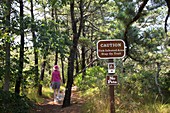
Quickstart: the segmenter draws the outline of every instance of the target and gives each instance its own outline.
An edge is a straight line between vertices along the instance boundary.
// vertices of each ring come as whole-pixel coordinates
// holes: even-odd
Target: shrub
[[[0,109],[1,113],[29,113],[30,108],[33,107],[33,103],[26,97],[25,96],[21,96],[17,94],[9,92],[5,92],[1,90],[0,91]]]
[[[106,71],[104,70],[105,69],[98,66],[94,66],[94,67],[87,69],[86,74],[86,75],[82,81],[82,74],[81,74],[75,79],[75,83],[77,84],[81,91],[82,90],[88,90],[92,88],[96,89],[97,88],[101,88],[101,86],[105,86],[105,79],[104,79],[106,75]]]

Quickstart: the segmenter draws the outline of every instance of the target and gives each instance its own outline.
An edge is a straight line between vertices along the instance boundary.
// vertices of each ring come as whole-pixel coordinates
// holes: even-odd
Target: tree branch
[[[129,57],[129,47],[128,38],[127,34],[130,26],[132,24],[136,21],[141,17],[141,14],[144,8],[149,0],[144,0],[142,4],[140,6],[138,12],[134,18],[128,23],[125,29],[124,38],[124,40],[126,44],[127,50],[126,48],[126,53]]]
[[[95,30],[101,32],[101,33],[109,36],[111,34],[109,33],[100,31],[100,29],[95,26],[91,21],[87,20],[85,21],[88,21],[91,26],[88,26],[94,28]]]
[[[74,75],[74,78],[78,76],[77,75],[83,72],[84,72],[84,69],[85,71],[87,67],[88,68],[90,66],[92,66],[90,65],[99,59],[97,58],[95,59],[91,62],[83,69]]]
[[[102,5],[106,4],[109,0],[107,0],[102,2],[100,1],[99,3],[101,4],[97,6],[94,10],[90,11],[90,14],[84,15],[84,18],[86,18],[95,12],[93,13],[103,6]],[[101,2],[101,3],[100,3]]]
[[[80,23],[79,27],[78,36],[80,36],[82,28],[83,28],[83,20],[84,22],[83,13],[84,13],[83,8],[83,0],[80,0],[79,8],[80,12]]]
[[[167,4],[168,10],[167,17],[166,15],[165,21],[165,25],[164,30],[165,28],[165,33],[169,32],[167,30],[167,28],[168,24],[167,24],[169,16],[170,16],[170,0],[165,0]]]

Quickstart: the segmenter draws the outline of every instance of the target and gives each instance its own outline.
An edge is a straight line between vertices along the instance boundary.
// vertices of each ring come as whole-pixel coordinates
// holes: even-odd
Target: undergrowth
[[[158,97],[154,87],[152,89],[147,87],[148,86],[153,86],[153,85],[150,79],[144,79],[143,76],[145,75],[137,75],[133,76],[129,76],[128,80],[127,81],[127,77],[120,76],[122,84],[115,87],[115,105],[116,113],[170,113],[170,108],[169,97],[167,97],[167,102],[161,101]],[[80,81],[82,81],[81,74],[75,81],[78,86],[82,92],[82,98],[84,98],[85,102],[83,106],[82,107],[82,113],[110,113],[110,105],[109,90],[107,85],[106,84],[105,79],[106,73],[103,68],[98,67],[94,67],[87,70],[87,74],[83,80],[83,82]],[[145,85],[146,81],[149,84]],[[145,80],[145,82],[142,81]]]
[[[128,97],[130,97],[130,99],[120,99],[116,94],[115,97],[115,105],[116,113],[169,113],[170,111],[170,104],[166,103],[161,103],[160,101],[156,101],[152,103],[150,102],[153,100],[146,99],[145,102],[140,102],[140,100],[134,100],[131,96],[127,94]],[[92,93],[85,92],[81,95],[85,95],[83,97],[86,101],[85,105],[84,103],[82,110],[82,113],[110,113],[110,100],[107,88],[105,89],[107,90],[100,92],[101,91],[95,92],[94,91],[92,96]],[[88,91],[90,91],[89,89]],[[88,95],[89,94],[91,95]]]
[[[28,89],[27,97],[31,100],[36,103],[43,103],[44,102],[44,98],[53,98],[53,90],[48,87],[43,87],[42,90],[43,93],[42,96],[39,96],[37,93],[37,89],[30,89],[32,88]],[[60,90],[64,90],[64,87],[62,86],[61,85]]]
[[[1,90],[0,91],[0,113],[29,113],[30,109],[34,107],[34,106],[33,102],[29,101],[31,100],[25,96],[19,96],[18,94],[9,92],[5,92]]]

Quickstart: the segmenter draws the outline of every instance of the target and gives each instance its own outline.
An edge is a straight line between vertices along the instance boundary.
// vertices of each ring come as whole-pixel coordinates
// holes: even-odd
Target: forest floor
[[[44,96],[44,102],[42,103],[37,103],[35,108],[30,112],[33,113],[81,113],[81,106],[83,105],[84,101],[84,100],[80,98],[79,93],[80,92],[75,91],[77,92],[72,92],[71,101],[71,105],[68,107],[62,108],[63,99],[59,102],[55,102],[54,103],[53,98],[45,98]]]

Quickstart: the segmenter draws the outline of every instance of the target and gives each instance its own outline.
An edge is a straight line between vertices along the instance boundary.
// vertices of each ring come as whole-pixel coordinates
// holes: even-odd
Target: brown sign
[[[112,75],[107,75],[106,78],[106,83],[109,85],[118,85],[118,76],[114,75],[110,76]]]
[[[119,58],[123,58],[125,55],[125,44],[123,40],[119,39],[114,39],[116,40],[99,40],[97,43],[97,56],[101,59],[108,59]]]

